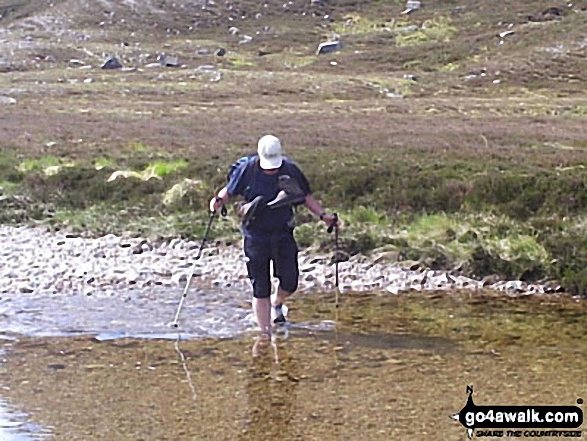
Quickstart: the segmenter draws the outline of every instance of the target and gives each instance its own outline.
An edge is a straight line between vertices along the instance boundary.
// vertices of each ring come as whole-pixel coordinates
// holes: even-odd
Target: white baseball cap
[[[282,164],[282,147],[279,139],[272,135],[265,135],[258,141],[258,153],[260,160],[260,167],[263,169],[272,169],[279,168]]]

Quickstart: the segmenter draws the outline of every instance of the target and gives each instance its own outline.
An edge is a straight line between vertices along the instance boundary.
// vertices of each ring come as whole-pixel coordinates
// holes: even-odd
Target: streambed
[[[448,417],[466,405],[466,385],[474,386],[476,404],[536,405],[572,405],[585,396],[587,348],[584,303],[566,296],[543,298],[535,296],[511,299],[488,292],[430,292],[395,296],[388,294],[356,293],[342,296],[339,309],[334,307],[331,293],[298,296],[290,303],[291,326],[279,332],[273,342],[258,342],[249,318],[245,292],[219,303],[217,295],[194,295],[188,298],[179,331],[163,330],[169,311],[174,312],[177,292],[127,301],[129,310],[120,309],[120,315],[127,316],[135,302],[136,317],[117,328],[98,315],[112,313],[117,305],[101,306],[102,310],[91,310],[71,329],[61,329],[56,325],[51,333],[43,334],[34,329],[11,327],[0,342],[4,354],[0,366],[0,397],[33,426],[49,432],[55,440],[200,440],[314,439],[327,440],[352,439],[466,439],[465,428]],[[208,309],[211,318],[226,310],[239,317],[232,334],[198,334],[197,327]],[[140,310],[147,302],[158,315],[149,320]],[[89,307],[75,303],[67,314]]]

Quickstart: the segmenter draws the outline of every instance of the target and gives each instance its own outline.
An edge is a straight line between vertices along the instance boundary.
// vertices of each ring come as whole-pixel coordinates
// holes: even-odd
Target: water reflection
[[[5,441],[37,441],[39,440],[48,439],[50,435],[49,431],[27,422],[27,416],[24,414],[9,410],[7,403],[0,398],[0,440]]]
[[[587,376],[587,323],[581,319],[586,311],[584,304],[564,301],[454,297],[408,297],[348,296],[342,301],[336,326],[326,330],[310,325],[328,323],[335,314],[329,298],[299,298],[293,302],[290,317],[309,326],[290,325],[287,332],[272,341],[256,341],[254,331],[229,339],[127,339],[100,340],[85,336],[45,339],[18,337],[5,357],[9,360],[0,370],[0,383],[11,388],[2,394],[29,413],[33,422],[54,428],[56,439],[189,440],[319,439],[323,440],[358,439],[380,440],[399,439],[464,439],[463,427],[448,418],[463,407],[466,384],[475,386],[477,404],[538,405],[565,405],[583,397]]]
[[[243,421],[243,428],[238,439],[243,440],[274,439],[282,439],[286,433],[289,438],[297,431],[297,427],[290,427],[295,415],[296,396],[300,378],[299,358],[295,354],[286,340],[274,338],[256,337],[253,346],[253,356],[247,366],[245,386],[247,414]]]

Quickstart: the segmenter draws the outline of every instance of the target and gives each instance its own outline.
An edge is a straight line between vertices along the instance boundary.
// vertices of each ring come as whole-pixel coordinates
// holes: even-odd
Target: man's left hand
[[[327,226],[328,227],[340,226],[340,222],[337,216],[333,214],[326,214],[322,216],[322,220]]]

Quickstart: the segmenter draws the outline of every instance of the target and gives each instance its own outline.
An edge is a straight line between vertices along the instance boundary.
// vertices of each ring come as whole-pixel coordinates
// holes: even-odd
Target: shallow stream
[[[339,308],[335,308],[332,294],[296,296],[290,304],[290,325],[279,332],[273,342],[257,341],[245,292],[190,290],[177,331],[167,325],[174,318],[180,291],[136,292],[106,297],[54,297],[0,301],[3,335],[0,348],[0,439],[12,441],[55,440],[256,440],[260,439],[347,440],[410,440],[467,439],[464,427],[449,418],[466,404],[466,385],[474,386],[475,404],[532,405],[574,405],[587,395],[587,341],[584,303],[565,296],[505,298],[493,292],[417,293],[410,295],[344,294]]]

